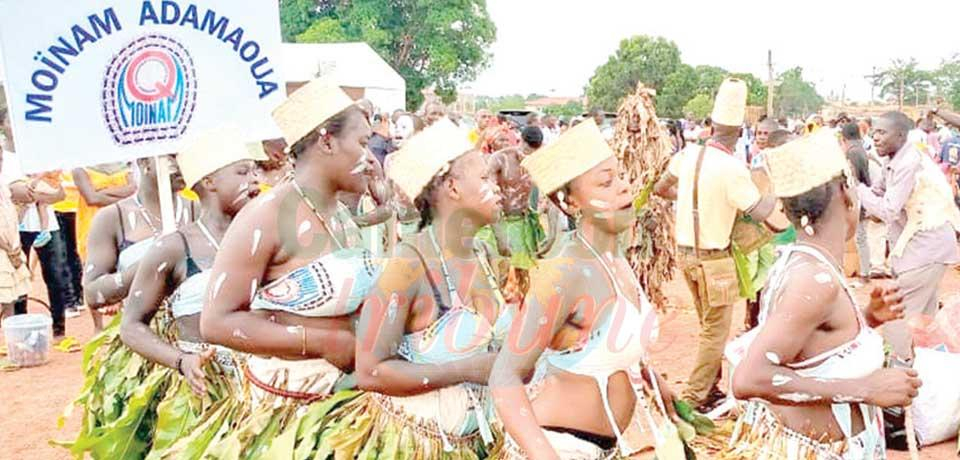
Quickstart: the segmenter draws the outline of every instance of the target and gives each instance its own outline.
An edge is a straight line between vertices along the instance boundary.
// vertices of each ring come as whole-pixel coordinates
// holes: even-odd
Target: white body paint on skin
[[[116,273],[114,276],[114,281],[117,287],[122,287],[123,285],[123,277],[121,273]]]
[[[606,209],[604,210],[612,209],[612,205],[609,203],[605,201],[601,200],[591,199],[589,202],[591,206],[593,206],[600,209]]]
[[[255,278],[251,280],[250,296],[249,300],[252,304],[254,298],[255,298],[257,291],[258,284],[258,280]]]
[[[800,403],[818,401],[822,399],[822,397],[805,393],[788,393],[780,395],[781,399],[788,401]]]
[[[480,188],[481,198],[481,203],[488,203],[496,200],[497,196],[492,186],[487,183],[483,183]]]
[[[776,365],[780,365],[781,363],[780,357],[775,353],[773,352],[768,352],[764,355],[770,362]]]
[[[841,395],[837,395],[832,398],[833,402],[840,404],[856,403],[860,403],[865,402],[863,398]]]
[[[92,272],[95,268],[95,265],[91,263],[86,266],[85,273],[88,274]]]
[[[388,303],[387,314],[388,319],[391,323],[395,322],[398,311],[399,305],[399,297],[397,293],[392,293],[389,304]]]
[[[164,271],[164,270],[167,266],[167,262],[163,262],[158,266],[157,271],[159,273]]]
[[[105,297],[102,292],[98,291],[96,295],[96,299],[97,303],[102,305],[102,304],[106,303],[105,301]]]
[[[429,384],[429,379],[425,377],[424,377],[422,381],[422,384],[425,386]]]
[[[817,273],[814,277],[815,281],[816,281],[821,284],[825,284],[829,283],[832,279],[831,275],[829,273],[823,272],[819,272],[821,273]]]
[[[133,296],[136,298],[138,298],[142,296],[142,290],[137,290],[139,291],[134,292]]]
[[[287,326],[286,329],[288,333],[294,334],[298,334],[299,332],[299,328],[295,326]]]
[[[222,286],[225,281],[227,276],[227,272],[225,272],[220,274],[220,275],[215,282],[214,287],[212,294],[212,299],[217,297]]]
[[[239,329],[234,329],[232,332],[232,336],[235,338],[241,339],[242,340],[246,340],[250,338],[241,330]]]
[[[251,256],[255,255],[260,243],[262,236],[262,230],[258,228],[253,231],[253,242],[251,252]]]
[[[132,230],[136,228],[137,219],[136,214],[133,210],[127,214],[129,215],[128,216],[129,226]]]
[[[791,377],[785,375],[779,374],[775,374],[772,379],[772,386],[782,386],[788,383],[793,380]]]
[[[361,161],[356,164],[356,165],[350,172],[351,175],[358,175],[364,173],[367,169],[367,165],[366,161]]]
[[[302,236],[304,234],[309,231],[312,226],[311,222],[305,220],[305,221],[301,223],[298,229],[298,237]]]

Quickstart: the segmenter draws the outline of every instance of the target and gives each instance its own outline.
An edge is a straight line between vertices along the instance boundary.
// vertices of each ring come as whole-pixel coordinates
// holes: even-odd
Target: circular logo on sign
[[[191,120],[196,103],[197,81],[193,60],[185,48],[174,39],[159,34],[149,34],[133,40],[116,55],[107,66],[102,93],[103,113],[107,127],[117,145],[128,145],[178,138],[185,132]]]

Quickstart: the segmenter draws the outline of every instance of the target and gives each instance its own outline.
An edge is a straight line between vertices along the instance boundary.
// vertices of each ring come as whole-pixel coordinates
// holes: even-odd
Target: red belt
[[[325,394],[302,392],[285,390],[274,387],[260,380],[250,371],[248,366],[244,366],[244,374],[251,383],[258,388],[268,393],[286,398],[294,399],[303,401],[308,404],[329,398],[330,394]]]

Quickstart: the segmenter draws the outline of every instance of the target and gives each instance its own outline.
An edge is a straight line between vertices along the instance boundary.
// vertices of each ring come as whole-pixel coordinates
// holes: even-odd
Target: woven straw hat
[[[739,126],[743,124],[746,110],[747,92],[747,86],[745,81],[735,78],[728,78],[723,81],[718,90],[711,118],[714,123],[727,126]]]
[[[291,147],[329,119],[341,112],[353,104],[353,100],[330,78],[319,78],[308,83],[294,92],[279,106],[272,113],[274,119],[281,131],[288,148]]]
[[[191,188],[202,179],[218,170],[235,162],[245,160],[263,161],[268,159],[260,142],[244,142],[240,131],[231,127],[224,126],[205,131],[187,139],[181,151],[177,156],[177,163],[187,188]]]
[[[522,165],[529,173],[542,194],[548,195],[556,191],[572,180],[588,171],[609,158],[616,155],[604,138],[592,117],[580,123],[563,134],[553,143],[535,152],[523,160]]]
[[[819,131],[765,152],[764,157],[775,194],[780,198],[797,196],[826,183],[849,169],[848,162],[835,135],[826,131]]]
[[[445,169],[454,160],[476,147],[469,140],[469,133],[459,128],[448,119],[443,118],[406,141],[401,149],[391,155],[390,167],[387,175],[411,201],[417,197],[436,175]]]

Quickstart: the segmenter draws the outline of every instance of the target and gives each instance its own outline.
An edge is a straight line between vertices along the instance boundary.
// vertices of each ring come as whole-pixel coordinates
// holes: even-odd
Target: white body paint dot
[[[251,252],[251,257],[255,254],[259,246],[262,235],[262,231],[258,228],[253,231],[253,240]]]
[[[167,266],[167,262],[162,262],[159,267],[158,265],[157,272],[160,273],[158,272],[163,272],[164,270]]]
[[[541,325],[546,325],[548,321],[546,317],[544,316],[543,316],[539,319],[538,323]]]
[[[220,290],[227,277],[227,273],[221,273],[215,282],[214,289],[212,294],[215,299],[218,295]]]
[[[781,395],[781,399],[793,402],[799,403],[817,401],[822,399],[821,397],[805,393],[787,393]]]
[[[232,332],[232,336],[235,338],[241,339],[242,340],[246,340],[250,338],[241,330],[239,329],[234,329]]]
[[[781,363],[780,357],[775,353],[773,352],[768,352],[764,355],[770,362],[776,365],[780,365]]]
[[[424,377],[422,381],[422,384],[426,386],[427,385],[429,384],[429,378]]]
[[[304,234],[309,231],[312,226],[312,224],[308,221],[303,221],[298,228],[298,237],[303,235]]]
[[[139,291],[134,292],[134,294],[133,294],[135,298],[138,298],[142,296],[142,290],[137,290]]]
[[[779,374],[775,374],[772,379],[772,386],[782,386],[788,383],[793,380],[791,377],[785,375]]]
[[[830,282],[832,278],[831,275],[825,272],[819,272],[821,273],[817,273],[814,277],[815,281],[821,284],[826,284]]]

